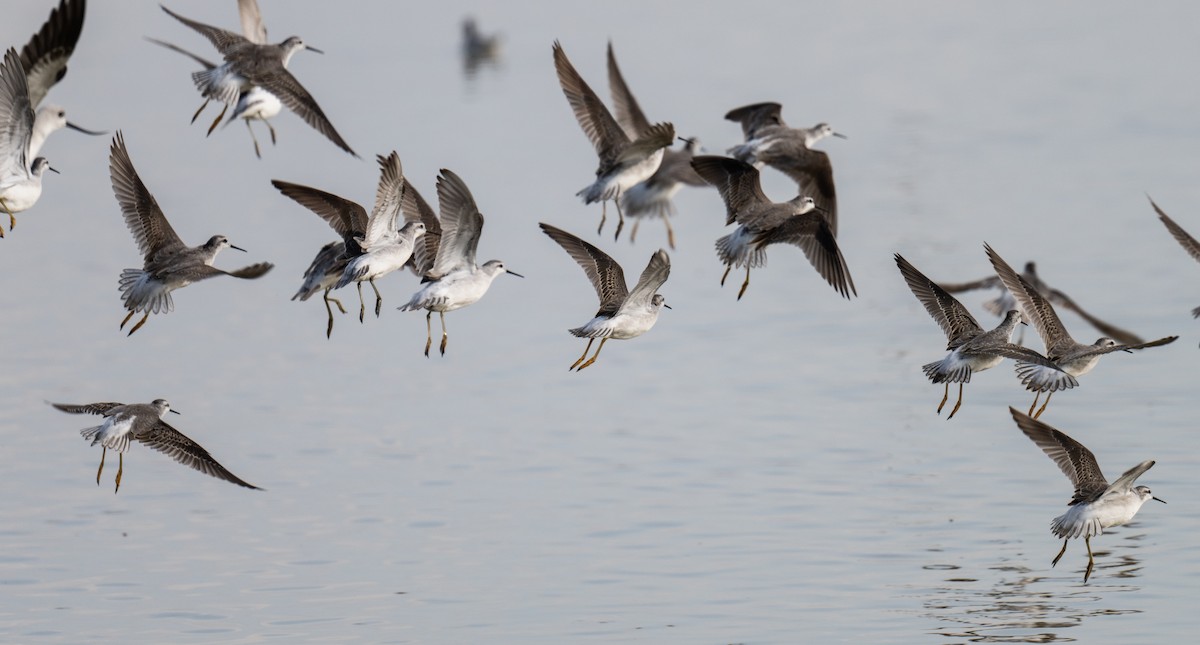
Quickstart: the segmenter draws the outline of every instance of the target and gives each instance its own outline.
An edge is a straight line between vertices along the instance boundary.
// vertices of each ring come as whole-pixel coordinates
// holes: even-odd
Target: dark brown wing
[[[774,155],[775,147],[763,152],[757,157],[762,161],[786,174],[798,184],[799,194],[813,198],[815,204],[828,221],[835,237],[838,229],[837,200],[832,168],[829,157],[825,152],[801,147],[791,154],[783,155]]]
[[[759,129],[772,126],[786,126],[781,116],[781,105],[773,102],[765,102],[745,106],[729,111],[724,118],[731,121],[740,122],[746,141],[752,140]]]
[[[122,212],[127,226],[132,234],[144,259],[148,262],[158,255],[175,253],[187,247],[172,228],[155,199],[138,175],[130,159],[121,130],[115,134],[110,150],[110,174],[113,190]]]
[[[978,335],[984,330],[964,306],[944,289],[922,273],[898,253],[894,257],[900,271],[910,289],[945,333],[949,341],[949,347],[953,348],[965,341]]]
[[[84,414],[107,415],[111,409],[125,404],[118,402],[101,402],[85,404],[70,404],[47,402],[53,407],[64,412],[74,414]]]
[[[553,51],[555,66],[561,88],[569,103],[579,124],[588,138],[593,144],[602,166],[610,166],[631,142],[629,137],[616,121],[594,92],[581,77],[570,62],[559,42],[555,41]]]
[[[27,77],[30,101],[33,106],[39,105],[51,87],[63,78],[67,72],[67,63],[76,46],[82,30],[86,9],[86,0],[62,0],[57,8],[52,10],[49,17],[39,30],[21,50],[21,61]]]
[[[617,313],[629,294],[622,268],[608,255],[593,245],[565,231],[544,223],[538,223],[542,230],[565,250],[582,268],[594,287],[600,300],[600,308],[597,314],[611,316]],[[669,260],[661,277],[665,281],[669,266]],[[647,272],[654,264],[654,257],[647,268]]]
[[[411,183],[405,177],[401,201],[401,208],[406,222],[413,221],[422,222],[425,226],[425,234],[417,238],[413,253],[414,270],[417,275],[424,277],[433,269],[442,235],[442,228],[437,216],[432,208],[423,198]]]
[[[281,66],[272,66],[270,71],[260,74],[254,74],[249,77],[250,81],[278,97],[282,103],[298,115],[307,123],[342,149],[356,157],[359,157],[347,144],[331,123],[315,100],[290,72]]]
[[[799,247],[816,270],[830,285],[844,297],[849,299],[851,293],[857,295],[852,279],[828,222],[819,213],[811,212],[793,216],[782,224],[764,231],[756,238],[756,242],[766,245],[778,243],[788,243]]]
[[[987,255],[1003,284],[1013,294],[1028,322],[1034,325],[1046,346],[1048,358],[1054,359],[1054,347],[1065,341],[1073,344],[1074,342],[1049,302],[1040,292],[1006,262],[989,246],[985,244]]]
[[[650,123],[624,80],[616,61],[611,40],[608,45],[607,54],[608,73],[610,92],[612,96],[616,120],[624,130],[630,139],[635,139],[648,131],[650,127]]]
[[[150,431],[135,438],[149,447],[166,455],[180,463],[208,475],[251,489],[262,490],[258,487],[248,483],[234,475],[219,463],[201,446],[165,422],[160,420]]]
[[[772,204],[761,188],[758,170],[751,165],[733,158],[713,155],[703,155],[692,158],[691,166],[707,182],[718,189],[727,207],[726,226],[736,221],[738,213],[750,206]]]
[[[1066,434],[1015,409],[1010,407],[1010,412],[1019,428],[1055,462],[1076,488],[1070,504],[1092,501],[1104,493],[1108,485],[1092,452]]]
[[[359,204],[332,194],[309,187],[279,180],[272,180],[272,184],[282,193],[318,215],[338,233],[349,248],[361,250],[355,238],[365,236],[368,216],[364,208]]]
[[[1200,262],[1200,242],[1188,233],[1172,219],[1151,199],[1150,202],[1162,222],[1171,234],[1192,258]]]
[[[1080,307],[1064,293],[1056,289],[1049,289],[1048,298],[1054,304],[1074,312],[1083,318],[1104,335],[1111,338],[1124,345],[1133,345],[1140,344],[1145,341],[1135,334],[1097,318]]]
[[[224,55],[243,47],[254,44],[239,34],[192,20],[175,13],[164,6],[160,6],[165,12],[196,31],[206,38]]]

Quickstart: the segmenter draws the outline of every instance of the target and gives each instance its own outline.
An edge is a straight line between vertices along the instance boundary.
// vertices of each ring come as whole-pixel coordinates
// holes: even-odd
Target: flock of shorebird
[[[725,118],[741,125],[744,141],[728,151],[730,156],[700,155],[694,137],[675,150],[676,132],[671,122],[650,123],[624,80],[610,44],[607,51],[608,79],[614,108],[611,112],[575,69],[560,43],[553,43],[553,63],[562,92],[599,159],[594,181],[577,193],[586,204],[601,202],[600,234],[612,201],[618,217],[614,239],[619,238],[627,214],[633,221],[631,241],[642,218],[663,219],[669,248],[675,249],[672,197],[684,186],[715,186],[726,207],[726,224],[738,226],[715,244],[725,270],[721,284],[733,268],[746,269],[738,300],[747,292],[751,269],[763,266],[767,247],[781,242],[799,247],[822,278],[845,299],[858,294],[837,241],[837,203],[830,156],[812,146],[828,136],[845,138],[825,123],[798,129],[784,123],[779,103],[758,103],[729,111]],[[1069,510],[1051,524],[1054,534],[1065,539],[1083,536],[1090,552],[1085,583],[1093,570],[1089,538],[1130,520],[1152,493],[1134,481],[1155,463],[1145,460],[1109,485],[1090,450],[1039,419],[1054,392],[1073,388],[1104,354],[1165,345],[1177,336],[1147,342],[1084,311],[1065,294],[1041,282],[1031,261],[1020,274],[990,247],[984,246],[997,275],[958,285],[933,282],[897,253],[894,258],[903,279],[948,337],[948,356],[922,367],[931,382],[945,385],[939,415],[949,399],[951,383],[960,385],[949,419],[961,408],[964,384],[977,372],[1014,358],[1019,381],[1036,396],[1027,413],[1011,410],[1018,427],[1051,457],[1076,486]],[[499,274],[517,275],[498,259],[477,264],[476,252],[484,220],[465,181],[443,168],[436,181],[437,213],[405,176],[397,152],[379,156],[380,178],[372,210],[326,191],[280,180],[271,182],[279,192],[320,216],[340,237],[319,249],[293,299],[305,300],[321,292],[328,314],[327,337],[331,337],[334,319],[331,303],[347,312],[331,291],[355,284],[360,300],[359,321],[365,319],[364,281],[374,289],[376,317],[383,305],[376,280],[406,267],[421,278],[422,286],[399,310],[427,312],[426,357],[433,344],[431,314],[438,312],[442,329],[440,353],[447,347],[445,313],[478,302]],[[263,154],[250,122],[260,120],[277,140],[270,120],[286,106],[340,148],[357,157],[315,101],[286,67],[296,52],[314,49],[295,36],[270,44],[256,0],[238,0],[242,34],[195,22],[162,6],[163,11],[207,38],[223,57],[218,65],[166,41],[149,39],[202,65],[191,77],[205,101],[192,117],[193,123],[211,100],[224,105],[207,132],[223,122],[246,121],[258,158]],[[40,196],[48,160],[37,155],[49,134],[65,126],[96,135],[67,121],[62,107],[40,105],[51,87],[61,79],[82,30],[86,0],[63,0],[21,52],[9,48],[0,67],[0,205],[15,227],[15,214],[31,208]],[[119,287],[126,312],[121,329],[139,312],[143,314],[127,334],[140,330],[150,315],[174,310],[172,292],[191,283],[222,275],[255,280],[273,268],[264,261],[230,272],[212,266],[216,255],[226,247],[242,250],[220,234],[190,248],[177,235],[133,165],[121,131],[111,143],[109,168],[114,194],[143,259],[142,268],[121,271]],[[589,342],[570,370],[592,366],[608,339],[631,339],[650,331],[667,301],[658,291],[670,276],[670,257],[665,249],[655,251],[635,285],[628,286],[621,266],[597,246],[553,225],[539,225],[583,270],[600,299],[595,317],[569,332]],[[64,412],[102,415],[104,422],[81,433],[103,449],[97,484],[108,448],[121,454],[116,490],[123,474],[123,454],[134,439],[202,472],[248,488],[256,488],[226,470],[202,448],[163,420],[171,405],[161,398],[149,404],[51,404]],[[986,331],[951,293],[995,286],[1004,292],[986,308],[1004,318],[997,328]],[[1106,334],[1090,346],[1073,340],[1054,311],[1054,304],[1073,310]],[[774,203],[760,187],[759,172],[766,165],[784,173],[798,184],[796,198]],[[498,40],[483,35],[470,20],[464,23],[464,54],[470,66],[495,55]],[[1019,323],[1032,323],[1046,345],[1045,355],[1011,341]],[[1163,223],[1192,256],[1200,261],[1200,244],[1151,202]]]

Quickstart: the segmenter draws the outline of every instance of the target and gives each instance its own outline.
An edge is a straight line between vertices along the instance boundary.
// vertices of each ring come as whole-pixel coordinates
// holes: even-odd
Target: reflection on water
[[[924,570],[949,572],[942,585],[926,591],[924,605],[927,615],[941,624],[930,633],[958,642],[1003,643],[1035,643],[1074,642],[1079,638],[1063,631],[1078,627],[1091,617],[1139,614],[1141,610],[1114,608],[1110,604],[1123,597],[1119,594],[1140,591],[1140,586],[1119,582],[1139,577],[1142,565],[1133,551],[1145,534],[1123,536],[1116,554],[1093,546],[1097,569],[1088,585],[1070,585],[1067,592],[1062,585],[1076,575],[1082,580],[1082,567],[1067,570],[1068,578],[1010,562],[994,565],[987,570],[997,572],[997,579],[988,585],[985,581],[952,575],[961,567],[950,564],[931,564],[923,566]],[[1082,540],[1071,540],[1076,543],[1085,557]],[[1107,533],[1100,538],[1114,539],[1116,535]],[[1059,564],[1066,564],[1069,552]]]

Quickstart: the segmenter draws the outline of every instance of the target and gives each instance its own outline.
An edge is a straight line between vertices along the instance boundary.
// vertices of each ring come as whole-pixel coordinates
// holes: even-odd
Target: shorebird
[[[26,75],[15,49],[10,48],[5,55],[0,70],[0,206],[10,219],[10,231],[15,225],[15,214],[31,208],[38,200],[42,192],[42,180],[45,170],[54,170],[44,157],[31,158],[29,152],[35,117],[31,108]],[[4,237],[3,227],[0,227],[0,238]]]
[[[48,136],[59,129],[66,127],[91,136],[102,135],[106,132],[88,130],[68,121],[65,109],[60,106],[49,104],[39,107],[52,86],[63,79],[66,74],[68,61],[76,46],[82,31],[86,9],[86,0],[61,0],[40,29],[20,51],[20,60],[26,75],[30,103],[36,110],[29,145],[28,158],[36,158]]]
[[[1165,213],[1151,198],[1150,203],[1169,232],[1191,257],[1200,262],[1200,242],[1188,233]],[[1200,317],[1200,306],[1192,310],[1193,317]]]
[[[577,193],[587,205],[598,201],[602,202],[602,217],[597,233],[601,233],[606,217],[606,202],[612,200],[616,203],[619,221],[614,239],[618,238],[624,224],[624,217],[620,204],[620,197],[624,192],[653,175],[661,163],[665,149],[671,145],[675,138],[674,126],[669,123],[654,124],[636,138],[631,139],[617,122],[595,93],[584,81],[569,61],[559,42],[555,41],[553,48],[554,61],[561,88],[569,103],[579,124],[593,145],[599,158],[595,182]]]
[[[1168,344],[1176,340],[1179,336],[1169,336],[1153,341],[1129,345],[1120,344],[1110,337],[1101,337],[1093,345],[1084,345],[1074,340],[1066,330],[1049,301],[1031,284],[1002,259],[990,246],[985,244],[985,248],[990,261],[1004,285],[1013,295],[1027,320],[1035,326],[1046,347],[1045,357],[1054,363],[1058,368],[1074,377],[1082,376],[1092,370],[1102,355],[1116,351],[1129,351]],[[1027,384],[1045,378],[1047,366],[1026,361],[1018,361],[1017,372]],[[1042,390],[1038,390],[1029,412],[1036,420],[1044,411],[1055,389],[1047,389],[1047,398],[1035,415],[1034,410]]]
[[[670,260],[665,250],[660,249],[652,255],[649,262],[632,291],[628,289],[621,266],[603,251],[571,234],[545,223],[539,223],[540,228],[567,252],[583,269],[595,289],[600,300],[600,308],[592,319],[580,327],[568,330],[577,337],[587,337],[589,341],[583,353],[568,369],[581,371],[595,362],[608,338],[629,339],[642,335],[655,326],[661,307],[667,307],[664,296],[655,292],[667,281],[670,270]],[[585,362],[589,350],[597,336],[602,340],[595,354]]]
[[[360,324],[365,319],[365,303],[362,297],[362,282],[369,282],[376,295],[375,316],[380,316],[382,299],[374,280],[404,267],[411,257],[417,240],[426,230],[421,222],[408,222],[399,228],[401,194],[403,190],[403,173],[398,155],[393,151],[388,157],[378,157],[381,168],[381,177],[374,208],[366,223],[365,232],[354,239],[362,253],[349,259],[341,275],[334,284],[333,289],[343,288],[352,282],[356,284],[360,302]],[[347,249],[354,251],[348,244]]]
[[[399,195],[403,188],[402,167],[397,154],[394,150],[388,157],[377,156],[380,172],[375,204],[370,217],[363,207],[354,202],[326,192],[305,186],[273,179],[272,184],[283,194],[320,216],[343,239],[325,245],[317,254],[304,274],[304,282],[292,299],[306,300],[318,291],[322,291],[328,315],[327,338],[332,334],[333,318],[330,302],[336,303],[341,313],[347,313],[339,299],[329,297],[329,293],[343,276],[350,262],[364,254],[364,249],[360,242],[371,237],[373,243],[388,236],[389,227],[394,228],[400,204]],[[362,300],[360,282],[360,323],[365,316],[365,304]],[[377,288],[376,316],[382,307]]]
[[[208,475],[254,490],[263,490],[235,476],[214,459],[204,448],[161,419],[168,412],[178,414],[164,399],[157,399],[148,404],[125,404],[114,402],[103,402],[77,405],[73,404],[49,403],[55,408],[66,413],[102,415],[105,421],[100,425],[81,430],[81,437],[91,440],[91,445],[101,444],[103,451],[96,478],[98,486],[108,448],[119,453],[119,469],[116,476],[114,494],[119,490],[123,472],[123,454],[128,451],[131,440],[138,441],[157,451],[162,452],[176,461]]]
[[[197,112],[201,112],[209,100],[220,100],[226,105],[214,123],[222,119],[228,106],[237,104],[242,93],[258,86],[270,93],[314,128],[348,153],[358,156],[339,135],[315,100],[286,68],[292,56],[300,50],[321,51],[308,45],[298,36],[292,36],[277,44],[262,43],[232,32],[184,18],[163,6],[165,12],[209,39],[224,57],[224,63],[214,68],[192,73],[193,80],[206,101]],[[251,21],[261,28],[261,20],[255,4]],[[255,39],[261,36],[265,41],[265,29],[254,28]],[[247,27],[247,12],[242,10],[243,28]],[[248,3],[239,2],[239,10]]]
[[[665,149],[658,169],[648,178],[624,191],[620,197],[619,204],[634,222],[631,229],[630,242],[635,241],[640,220],[650,217],[662,217],[667,230],[669,247],[673,250],[675,246],[674,234],[670,219],[676,212],[671,198],[685,185],[704,187],[708,185],[692,168],[690,162],[699,147],[699,140],[682,138],[686,146],[678,151],[669,147]],[[620,71],[610,41],[607,52],[609,84],[612,96],[616,120],[631,139],[648,134],[652,127],[625,81]]]
[[[127,226],[133,236],[144,259],[143,269],[124,269],[119,280],[119,288],[128,313],[120,325],[121,329],[139,311],[145,313],[127,334],[132,335],[145,323],[150,313],[168,313],[174,309],[171,292],[195,282],[222,275],[227,275],[243,279],[255,279],[265,275],[274,265],[270,263],[258,263],[230,272],[212,266],[215,257],[225,246],[245,252],[242,248],[232,245],[224,235],[213,235],[203,246],[187,247],[173,229],[153,196],[138,175],[129,157],[122,134],[119,130],[111,144],[109,170],[113,189]]]
[[[464,70],[468,77],[473,76],[483,64],[494,62],[500,52],[500,38],[496,34],[484,35],[479,29],[474,17],[469,16],[462,19],[462,43],[461,48]]]
[[[1103,334],[1123,344],[1137,344],[1145,341],[1139,336],[1102,320],[1090,314],[1063,292],[1048,285],[1037,275],[1035,262],[1030,261],[1025,264],[1021,276],[1044,297],[1053,304],[1074,312]],[[996,274],[974,281],[962,283],[939,284],[941,288],[950,293],[958,293],[970,290],[998,288],[1001,292],[996,298],[983,302],[984,308],[994,315],[1003,317],[1007,311],[1016,307],[1016,301]]]
[[[733,265],[746,267],[746,278],[738,294],[739,301],[749,284],[750,269],[765,265],[767,246],[776,243],[789,243],[800,247],[813,266],[832,287],[847,299],[856,290],[829,223],[822,215],[812,212],[817,208],[811,196],[799,195],[788,202],[774,203],[762,192],[758,170],[749,164],[732,158],[716,156],[698,156],[693,159],[692,166],[706,181],[718,189],[727,208],[726,225],[737,223],[738,227],[734,232],[719,239],[716,244],[718,255],[727,267],[721,281],[722,286]]]
[[[434,311],[439,312],[442,328],[440,352],[443,356],[448,342],[444,313],[476,303],[487,292],[495,278],[504,272],[519,277],[524,276],[507,269],[501,260],[489,260],[481,266],[476,264],[476,252],[484,221],[466,184],[458,175],[447,169],[441,169],[437,182],[437,190],[441,219],[434,215],[433,210],[406,179],[402,199],[402,209],[408,222],[423,224],[426,233],[414,254],[416,272],[421,275],[424,286],[399,310],[404,311],[427,310],[427,340],[424,352],[428,358],[432,341],[431,316]]]
[[[736,108],[725,115],[725,119],[741,123],[745,142],[727,151],[731,156],[760,168],[765,164],[776,168],[794,180],[798,185],[800,194],[812,197],[829,222],[835,236],[838,229],[837,204],[832,167],[827,153],[811,148],[815,143],[828,136],[847,138],[843,134],[836,132],[826,123],[819,123],[811,128],[790,128],[781,118],[781,104],[766,102]]]
[[[256,85],[247,90],[240,91],[234,110],[225,122],[226,126],[239,118],[244,120],[253,142],[257,158],[261,159],[261,149],[250,122],[256,120],[263,122],[270,132],[272,146],[277,142],[276,132],[269,120],[282,112],[282,104],[276,96]],[[214,69],[217,65],[206,59],[171,43],[147,37],[148,41],[184,55],[194,60],[207,70]],[[194,115],[192,120],[193,124],[210,100],[206,100]],[[221,120],[218,116],[206,133],[211,134]]]
[[[944,396],[936,411],[940,413],[947,401],[950,383],[959,383],[959,397],[947,419],[952,418],[962,404],[963,384],[970,381],[972,373],[992,368],[1008,357],[1047,367],[1026,387],[1040,391],[1051,389],[1068,389],[1077,385],[1077,381],[1036,351],[1009,342],[1015,327],[1022,322],[1020,311],[1011,309],[997,328],[986,332],[962,304],[897,253],[893,256],[900,271],[910,289],[947,336],[950,354],[941,360],[926,364],[922,368],[927,377],[934,383],[945,383]]]
[[[1144,503],[1151,499],[1166,504],[1164,500],[1153,496],[1150,487],[1133,485],[1138,478],[1155,464],[1154,460],[1144,461],[1128,470],[1111,484],[1107,482],[1092,452],[1066,434],[1011,407],[1010,411],[1019,428],[1055,462],[1075,487],[1068,511],[1051,522],[1051,532],[1064,540],[1062,548],[1052,562],[1054,567],[1064,554],[1070,538],[1084,537],[1089,559],[1084,578],[1086,584],[1093,570],[1094,559],[1090,546],[1090,537],[1102,534],[1105,529],[1126,524],[1131,521]]]

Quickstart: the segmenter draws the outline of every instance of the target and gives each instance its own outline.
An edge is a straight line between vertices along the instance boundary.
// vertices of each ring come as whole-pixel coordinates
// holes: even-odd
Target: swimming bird
[[[332,334],[333,317],[329,302],[334,302],[344,314],[345,310],[339,299],[329,297],[329,293],[342,277],[351,261],[363,255],[364,250],[360,242],[370,236],[381,239],[386,237],[388,227],[394,227],[400,206],[399,195],[403,188],[403,177],[401,164],[396,152],[392,151],[387,157],[377,156],[380,172],[375,203],[370,217],[363,207],[354,202],[321,190],[273,179],[272,184],[283,194],[320,216],[343,239],[325,245],[318,253],[304,274],[305,281],[292,299],[306,300],[318,291],[323,290],[328,315],[327,338]],[[365,305],[362,301],[360,284],[360,321],[365,317]],[[376,288],[378,316],[381,301]]]
[[[431,316],[434,311],[439,312],[442,328],[440,351],[443,356],[448,342],[444,313],[476,303],[487,292],[495,278],[504,272],[518,277],[524,276],[507,269],[501,260],[489,260],[481,266],[476,264],[476,252],[484,221],[466,184],[458,175],[447,169],[441,169],[437,182],[437,191],[441,217],[440,222],[428,205],[406,178],[401,205],[407,221],[424,225],[425,234],[413,256],[418,274],[422,276],[423,287],[404,305],[398,308],[402,311],[427,310],[427,340],[424,352],[428,358],[432,340]]]
[[[388,158],[380,157],[381,177],[374,208],[366,223],[365,232],[354,239],[362,252],[349,259],[341,275],[334,284],[335,289],[343,288],[352,282],[356,284],[360,301],[360,323],[364,321],[365,304],[362,298],[362,282],[369,282],[376,295],[375,316],[380,316],[382,298],[374,280],[404,267],[411,257],[417,240],[426,230],[421,222],[407,222],[399,228],[400,204],[403,187],[403,174],[399,158],[394,151]]]
[[[0,70],[0,208],[10,217],[10,231],[15,225],[15,214],[31,208],[38,200],[42,192],[42,180],[45,170],[54,170],[44,157],[32,158],[29,153],[35,117],[31,108],[26,75],[15,49],[10,48],[5,55]],[[0,238],[4,237],[3,227],[0,227]]]
[[[739,225],[734,232],[719,239],[716,244],[718,255],[727,268],[721,280],[722,286],[733,266],[746,266],[746,278],[738,294],[739,301],[749,284],[750,269],[765,265],[767,246],[777,243],[788,243],[800,247],[812,265],[829,284],[846,299],[856,290],[830,224],[821,214],[813,212],[817,208],[813,198],[801,194],[787,202],[774,203],[762,192],[758,171],[752,165],[732,158],[706,155],[693,158],[692,166],[706,181],[718,189],[727,208],[726,225],[735,223]]]
[[[538,223],[542,230],[565,250],[582,268],[594,287],[600,300],[600,308],[592,319],[582,326],[568,330],[573,336],[590,339],[582,355],[569,367],[569,371],[576,369],[580,371],[593,364],[608,339],[631,339],[646,333],[654,326],[662,307],[671,308],[657,291],[670,276],[670,260],[665,250],[660,249],[654,253],[633,289],[628,289],[622,268],[615,260],[593,245],[567,232],[545,223]],[[589,360],[585,360],[595,338],[602,338],[595,354]]]
[[[846,135],[836,132],[828,123],[819,123],[811,128],[791,128],[782,120],[780,103],[766,102],[741,107],[727,112],[725,119],[741,123],[745,142],[728,150],[731,156],[761,168],[764,164],[776,168],[794,180],[798,185],[800,194],[811,196],[829,223],[835,236],[838,229],[837,202],[832,167],[827,153],[811,148],[815,143],[829,136],[846,139]]]
[[[220,464],[201,446],[165,422],[162,418],[167,412],[178,414],[165,399],[157,399],[148,404],[125,404],[114,402],[102,402],[78,405],[74,404],[50,403],[55,409],[72,414],[92,414],[104,416],[102,425],[81,429],[82,438],[91,439],[91,445],[101,444],[103,451],[96,478],[98,486],[107,450],[112,449],[119,453],[119,469],[116,476],[114,494],[119,490],[123,472],[123,454],[128,451],[131,440],[140,442],[155,450],[163,453],[180,463],[206,474],[250,489],[261,490],[234,475]]]
[[[1058,368],[1074,377],[1082,376],[1092,370],[1102,355],[1117,351],[1129,351],[1168,344],[1176,340],[1179,336],[1169,336],[1153,341],[1129,345],[1120,344],[1110,337],[1101,337],[1092,345],[1081,344],[1073,339],[1066,330],[1049,301],[1031,284],[1002,259],[989,245],[985,244],[985,249],[989,259],[1005,287],[1012,293],[1025,317],[1034,325],[1046,346],[1045,357],[1054,363]],[[1043,365],[1020,360],[1017,365],[1018,373],[1026,384],[1044,378],[1048,368]],[[1046,400],[1035,415],[1033,411],[1043,390],[1038,390],[1029,412],[1036,420],[1044,411],[1055,389],[1048,389]]]
[[[598,201],[602,202],[602,218],[597,232],[602,231],[606,216],[606,202],[612,199],[616,203],[619,221],[614,239],[618,238],[624,224],[624,217],[620,204],[620,197],[624,192],[653,175],[661,163],[665,148],[669,147],[675,139],[674,126],[669,123],[654,124],[633,140],[620,126],[592,89],[584,81],[569,61],[559,42],[555,41],[553,48],[554,61],[561,88],[569,103],[579,124],[593,145],[599,158],[595,182],[576,193],[588,204]]]
[[[667,146],[658,169],[650,177],[626,190],[621,194],[619,204],[634,222],[631,230],[630,241],[635,242],[640,220],[650,217],[662,217],[667,230],[669,247],[673,250],[675,246],[674,232],[670,220],[675,213],[672,197],[685,185],[705,187],[709,185],[696,173],[689,163],[699,148],[698,138],[681,138],[685,145],[680,151]],[[631,139],[648,134],[652,127],[624,79],[615,58],[612,43],[609,42],[607,53],[609,84],[612,96],[616,120]]]
[[[1049,301],[1053,304],[1074,312],[1103,334],[1123,344],[1137,344],[1145,341],[1135,334],[1115,326],[1092,315],[1081,307],[1065,293],[1048,285],[1038,276],[1035,263],[1031,261],[1025,264],[1021,276]],[[961,283],[943,283],[938,286],[950,293],[958,293],[969,290],[999,288],[1001,292],[996,298],[983,302],[984,308],[994,315],[1003,317],[1007,311],[1016,307],[1016,301],[997,275],[992,276],[973,281]]]
[[[1062,548],[1052,562],[1054,567],[1064,554],[1070,538],[1084,537],[1089,559],[1084,578],[1086,584],[1093,570],[1094,559],[1090,546],[1090,537],[1102,534],[1105,529],[1126,524],[1131,521],[1145,502],[1152,499],[1166,504],[1165,500],[1155,497],[1148,486],[1134,486],[1134,482],[1155,464],[1155,460],[1146,460],[1128,470],[1110,485],[1104,477],[1093,453],[1080,443],[1064,433],[1011,407],[1010,411],[1019,428],[1055,462],[1075,487],[1068,511],[1051,522],[1051,532],[1064,540]]]
[[[951,419],[961,406],[963,384],[969,382],[973,373],[994,367],[1007,357],[1044,366],[1048,369],[1035,375],[1036,380],[1027,385],[1029,389],[1067,389],[1077,385],[1076,379],[1035,351],[1009,342],[1015,327],[1022,322],[1020,311],[1011,309],[997,328],[986,332],[962,304],[897,253],[894,258],[901,273],[910,289],[947,336],[950,354],[941,360],[924,365],[921,369],[933,383],[945,383],[944,397],[936,410],[939,414],[947,401],[950,382],[959,383],[959,397],[947,419]]]
[[[192,79],[206,100],[221,100],[226,107],[236,104],[242,92],[258,86],[278,98],[282,103],[346,152],[358,156],[340,136],[314,99],[286,68],[292,56],[300,50],[321,51],[308,45],[298,36],[292,36],[277,44],[260,43],[238,34],[182,17],[163,6],[165,12],[209,39],[224,57],[224,63],[214,68],[193,73]],[[254,33],[265,39],[265,28]],[[243,27],[247,25],[247,14],[243,10]],[[225,113],[224,109],[213,124],[222,119]],[[256,21],[261,27],[261,16]],[[239,3],[240,9],[246,5]]]
[[[62,80],[66,74],[68,61],[76,46],[81,35],[86,11],[86,0],[61,0],[58,6],[52,10],[47,20],[23,47],[20,53],[21,63],[26,75],[30,102],[36,111],[29,144],[28,157],[36,158],[48,136],[59,129],[66,127],[91,136],[102,135],[106,132],[88,130],[68,121],[65,109],[60,106],[49,104],[39,107],[52,86]]]
[[[124,269],[119,280],[119,288],[128,313],[120,325],[121,330],[137,311],[145,313],[127,334],[132,335],[145,323],[150,313],[169,313],[174,307],[171,292],[195,282],[222,275],[227,275],[243,279],[256,279],[266,274],[275,265],[265,262],[255,264],[230,272],[211,266],[215,257],[225,246],[245,252],[242,248],[232,245],[224,235],[213,235],[203,246],[187,247],[173,229],[155,199],[139,176],[130,159],[122,134],[119,130],[111,144],[109,165],[112,187],[126,223],[144,259],[143,269]]]
[[[253,142],[256,155],[261,160],[261,150],[250,121],[258,120],[265,124],[271,134],[271,142],[274,146],[277,139],[276,132],[269,120],[282,112],[282,104],[276,96],[256,85],[249,89],[240,91],[234,110],[225,122],[226,126],[239,118],[244,120]],[[191,58],[207,70],[214,69],[217,65],[206,59],[171,43],[147,37],[146,40]],[[192,118],[193,123],[209,102],[207,98]],[[219,116],[208,129],[208,135],[212,132],[220,121]]]
[[[1169,232],[1191,257],[1200,262],[1200,242],[1188,233],[1172,219],[1150,198],[1150,203]],[[1200,306],[1192,310],[1193,317],[1200,317]]]

